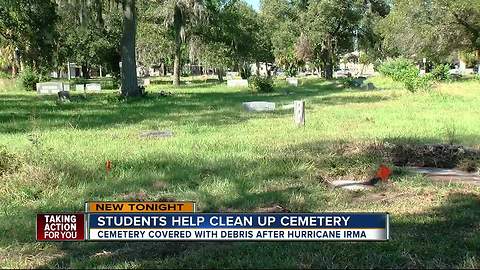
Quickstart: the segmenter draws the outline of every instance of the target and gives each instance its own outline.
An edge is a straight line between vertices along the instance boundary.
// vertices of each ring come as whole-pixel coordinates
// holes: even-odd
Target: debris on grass
[[[171,137],[174,135],[172,131],[168,130],[163,130],[161,131],[147,131],[143,132],[139,135],[141,139],[142,138],[166,138]]]
[[[255,212],[264,213],[288,213],[291,211],[286,208],[285,208],[278,204],[275,204],[275,205],[268,207],[262,207],[255,209],[254,213]]]
[[[454,168],[463,163],[468,165],[470,171],[475,171],[478,167],[480,159],[480,151],[475,149],[459,145],[439,144],[427,144],[423,145],[403,144],[394,145],[390,144],[385,146],[384,154],[388,154],[387,158],[390,158],[392,163],[398,166],[432,167],[439,168]]]

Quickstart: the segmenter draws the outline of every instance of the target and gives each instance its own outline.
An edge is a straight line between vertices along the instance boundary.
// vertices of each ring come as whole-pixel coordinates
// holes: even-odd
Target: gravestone
[[[250,112],[272,111],[276,110],[275,109],[275,103],[271,102],[257,101],[253,101],[255,102],[246,102],[242,103],[245,110],[249,111]]]
[[[82,93],[84,90],[84,84],[76,84],[75,87],[76,92],[77,91],[81,91]]]
[[[227,86],[230,87],[248,87],[248,80],[242,79],[233,79],[231,80],[227,80]]]
[[[294,123],[298,126],[304,126],[305,124],[305,102],[303,101],[294,101]]]
[[[144,80],[143,78],[143,86],[148,86],[152,83],[151,82],[149,78],[145,78]]]
[[[335,180],[327,183],[334,188],[339,188],[347,190],[357,191],[362,190],[367,190],[375,188],[373,187],[375,186],[366,185],[364,182],[352,180]]]
[[[288,77],[290,78],[286,78],[287,83],[290,85],[297,87],[298,85],[298,78],[292,77]]]
[[[101,85],[97,83],[89,83],[91,84],[86,84],[85,87],[85,91],[94,92],[100,92],[101,90]]]
[[[374,84],[372,83],[367,83],[366,88],[368,90],[374,90],[375,88]]]
[[[228,80],[232,80],[239,77],[239,73],[237,72],[226,72],[226,79]]]
[[[173,132],[169,130],[155,131],[147,131],[143,132],[139,135],[141,139],[142,138],[166,138],[171,137],[173,136]]]
[[[66,103],[70,102],[70,96],[69,91],[60,91],[56,94],[58,94],[58,97],[60,102],[64,102]]]
[[[355,87],[362,87],[363,84],[366,79],[366,77],[359,77],[352,80],[352,85]]]
[[[434,182],[453,183],[469,184],[476,185],[480,185],[480,176],[478,172],[467,172],[455,169],[436,168],[430,167],[407,167],[408,170],[414,173],[422,174]]]
[[[63,90],[63,83],[59,82],[45,82],[41,83],[37,83],[36,85],[37,93],[39,94],[43,94],[47,95],[56,94],[61,91]]]

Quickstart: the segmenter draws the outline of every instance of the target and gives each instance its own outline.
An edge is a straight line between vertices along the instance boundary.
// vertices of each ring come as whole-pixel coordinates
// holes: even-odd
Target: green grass
[[[275,93],[254,95],[243,89],[233,89],[213,83],[190,83],[179,88],[155,84],[148,88],[149,94],[145,99],[119,100],[113,92],[89,95],[85,100],[80,94],[73,94],[71,104],[57,104],[55,98],[14,90],[0,91],[0,143],[18,165],[0,176],[0,266],[6,268],[62,267],[85,268],[150,268],[154,267],[251,268],[364,268],[381,267],[480,268],[480,188],[456,184],[444,185],[434,184],[422,177],[406,174],[397,169],[390,184],[372,192],[352,192],[327,189],[322,180],[338,179],[366,179],[383,159],[369,150],[373,144],[406,142],[423,143],[452,142],[480,148],[480,82],[471,80],[439,85],[432,92],[411,94],[390,80],[380,77],[371,79],[380,90],[368,91],[342,88],[338,83],[305,78],[299,88],[288,88],[285,83],[277,83]],[[391,241],[380,243],[274,243],[176,243],[172,242],[122,243],[35,243],[35,213],[52,211],[81,211],[86,200],[120,200],[133,197],[154,200],[169,198],[197,201],[199,211],[254,211],[258,208],[279,204],[292,211],[305,212],[336,211],[388,211],[392,214]],[[257,100],[275,101],[278,108],[298,99],[306,100],[306,128],[297,128],[293,125],[291,109],[282,109],[269,113],[249,113],[242,110],[241,102]],[[175,137],[164,139],[141,139],[138,135],[144,130],[172,130]],[[104,169],[106,160],[112,160],[112,173],[107,176]],[[163,89],[175,95],[163,97],[157,93]]]

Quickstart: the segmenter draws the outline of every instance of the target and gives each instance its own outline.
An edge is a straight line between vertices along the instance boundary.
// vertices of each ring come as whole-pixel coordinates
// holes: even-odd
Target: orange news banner
[[[147,213],[170,212],[182,212],[191,213],[195,212],[195,202],[86,202],[86,212],[95,213],[117,213],[140,212]]]

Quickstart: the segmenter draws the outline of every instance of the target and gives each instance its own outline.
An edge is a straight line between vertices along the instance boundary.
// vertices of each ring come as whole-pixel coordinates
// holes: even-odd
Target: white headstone
[[[294,101],[294,123],[299,126],[304,126],[305,124],[305,102],[300,100],[296,100],[298,101]]]
[[[242,103],[246,111],[274,111],[275,109],[275,103],[271,102],[257,101],[253,101],[255,102],[246,102]]]
[[[144,80],[143,78],[143,86],[149,86],[150,84],[151,83],[149,78],[145,78]]]
[[[76,84],[75,86],[75,90],[78,91],[82,91],[83,93],[84,89],[84,84]]]
[[[42,83],[37,83],[36,85],[37,93],[40,94],[57,94],[58,92],[63,90],[63,83],[59,82],[46,82]]]
[[[239,77],[239,73],[237,72],[226,72],[226,78],[227,80],[231,80]]]
[[[63,91],[70,91],[70,84],[66,83],[64,84],[63,85]]]
[[[232,80],[227,80],[227,86],[230,87],[248,87],[248,80],[242,79],[234,79]]]
[[[91,84],[86,84],[85,86],[85,90],[87,91],[96,92],[100,92],[101,90],[101,85],[97,83],[89,83]]]
[[[290,78],[286,78],[288,84],[294,86],[298,86],[298,78],[292,77],[288,77]]]

